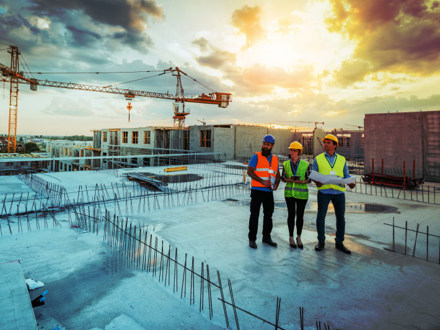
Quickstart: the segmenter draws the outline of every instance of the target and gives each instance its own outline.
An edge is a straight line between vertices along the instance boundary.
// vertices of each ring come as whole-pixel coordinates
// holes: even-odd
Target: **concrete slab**
[[[0,287],[0,308],[2,315],[0,319],[0,329],[37,329],[37,325],[34,313],[27,288],[25,282],[24,274],[21,265],[18,261],[17,261],[0,264],[0,283],[2,283]]]

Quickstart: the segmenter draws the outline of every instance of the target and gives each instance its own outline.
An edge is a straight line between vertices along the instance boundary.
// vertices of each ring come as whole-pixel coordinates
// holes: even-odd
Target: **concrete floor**
[[[275,323],[276,299],[281,297],[280,326],[286,329],[299,328],[299,307],[305,307],[305,328],[314,329],[316,321],[324,322],[333,328],[354,329],[405,329],[412,328],[431,329],[440,328],[440,266],[438,262],[438,239],[429,241],[430,261],[425,260],[426,243],[423,236],[418,237],[416,258],[384,250],[391,247],[392,231],[384,222],[402,225],[407,221],[409,228],[415,229],[418,222],[422,229],[429,225],[431,233],[440,235],[439,206],[347,192],[347,202],[354,205],[379,204],[394,208],[392,213],[363,212],[356,208],[347,208],[346,245],[354,252],[350,257],[333,248],[335,221],[333,213],[327,215],[327,244],[322,252],[315,252],[316,234],[314,225],[316,213],[312,206],[316,199],[316,189],[311,187],[310,208],[306,213],[303,234],[304,250],[293,250],[288,246],[287,216],[281,189],[274,194],[278,206],[274,214],[273,239],[279,243],[277,249],[261,244],[260,228],[257,251],[248,248],[247,231],[249,213],[248,194],[229,197],[237,201],[200,202],[182,207],[130,214],[131,222],[147,225],[156,236],[178,249],[180,257],[185,253],[195,257],[196,266],[203,262],[209,264],[213,275],[217,270],[221,273],[224,285],[230,278],[234,291],[235,303],[242,308]],[[34,309],[41,330],[58,326],[70,329],[113,329],[224,328],[225,322],[221,305],[217,299],[218,292],[214,292],[214,319],[210,320],[206,309],[200,313],[198,304],[192,305],[150,274],[142,271],[121,269],[115,272],[110,250],[103,242],[102,237],[69,226],[67,213],[59,213],[57,217],[63,227],[50,227],[10,235],[5,230],[5,220],[0,220],[4,233],[0,240],[0,262],[20,259],[26,277],[45,282],[45,287],[30,292],[31,298],[48,288],[47,304]],[[239,311],[238,316],[241,328],[272,328],[259,320]],[[396,246],[403,248],[404,231],[396,232]],[[229,322],[235,328],[232,308],[228,308]],[[414,234],[408,236],[409,247],[413,248]],[[19,183],[9,178],[8,182],[18,187]]]

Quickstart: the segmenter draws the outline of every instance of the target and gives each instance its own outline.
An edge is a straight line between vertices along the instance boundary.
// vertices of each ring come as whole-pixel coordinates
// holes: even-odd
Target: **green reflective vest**
[[[343,172],[346,161],[345,157],[336,153],[336,159],[334,164],[330,164],[326,157],[324,153],[322,153],[315,157],[317,162],[319,173],[326,175],[330,175],[332,171],[333,173],[339,177],[344,178],[344,172]],[[318,190],[329,189],[333,189],[345,192],[345,185],[327,184],[317,188]]]
[[[308,188],[307,184],[295,183],[287,182],[284,191],[284,197],[294,197],[298,199],[308,199]],[[283,163],[285,176],[288,178],[295,176],[293,175],[300,176],[301,180],[305,180],[305,177],[309,164],[307,161],[301,160],[299,162],[296,174],[292,172],[291,162],[292,161],[288,160]]]

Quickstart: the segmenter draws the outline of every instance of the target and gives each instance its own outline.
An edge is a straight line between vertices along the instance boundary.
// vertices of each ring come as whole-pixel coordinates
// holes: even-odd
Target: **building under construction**
[[[417,112],[407,112],[366,114],[364,122],[365,132],[365,151],[364,155],[365,163],[365,173],[371,173],[386,174],[396,176],[407,176],[410,178],[422,178],[426,181],[440,182],[440,111],[421,111]]]

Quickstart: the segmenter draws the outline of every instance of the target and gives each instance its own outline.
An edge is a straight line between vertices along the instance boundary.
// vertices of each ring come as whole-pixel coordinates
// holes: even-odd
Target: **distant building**
[[[0,175],[16,175],[21,173],[38,172],[45,172],[50,170],[50,164],[51,162],[46,159],[51,156],[47,153],[33,153],[29,154],[7,153],[0,153]]]
[[[354,130],[336,129],[330,132],[337,137],[339,141],[339,145],[336,151],[347,158],[356,159],[364,159],[364,144],[365,136],[363,130]]]
[[[374,172],[382,172],[382,159],[383,161],[384,173],[394,175],[403,175],[404,167],[406,176],[412,177],[423,178],[427,181],[440,182],[440,111],[423,111],[418,112],[385,113],[375,114],[369,114],[365,115],[364,123],[365,137],[365,169],[368,173],[372,171],[374,158]],[[415,171],[413,175],[413,167]]]
[[[78,171],[91,169],[95,168],[91,158],[95,156],[92,146],[92,141],[72,141],[56,140],[54,141],[48,141],[46,145],[46,150],[51,158],[60,158],[62,159],[51,162],[50,170],[57,172],[60,171]]]
[[[100,150],[100,156],[148,155],[161,154],[197,153],[215,153],[215,155],[201,155],[198,159],[214,160],[232,160],[247,161],[253,154],[261,149],[262,140],[265,135],[272,134],[276,140],[273,152],[278,155],[283,155],[287,158],[289,144],[295,140],[302,142],[305,154],[315,155],[323,151],[321,139],[327,133],[320,129],[316,129],[311,132],[296,132],[292,129],[267,127],[254,125],[243,125],[223,124],[221,125],[197,125],[182,129],[152,126],[148,127],[103,129],[94,131],[93,150]],[[153,158],[142,157],[136,158],[131,157],[126,159],[103,159],[103,168],[109,168],[156,165],[160,161]],[[360,148],[361,133],[357,132],[343,131],[347,136],[341,137],[344,142],[340,149],[348,157],[362,157],[363,152]],[[350,138],[352,133],[360,138]]]
[[[94,130],[93,150],[99,150],[101,156],[147,155],[160,154],[180,153],[189,151],[189,128],[179,129],[168,127],[147,126],[149,127],[129,128],[121,128]],[[102,166],[105,168],[112,168],[136,166],[147,166],[160,165],[153,161],[159,161],[152,158],[143,157],[135,158],[131,157],[126,159],[102,159]]]

